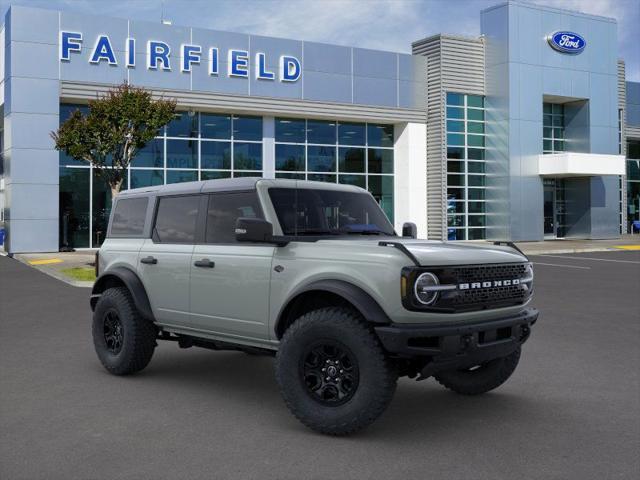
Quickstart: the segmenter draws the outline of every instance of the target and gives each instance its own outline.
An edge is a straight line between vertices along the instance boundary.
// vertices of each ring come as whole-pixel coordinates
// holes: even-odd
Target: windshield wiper
[[[300,229],[295,232],[295,234],[300,235],[339,235],[340,233],[334,230],[320,229]]]
[[[353,234],[366,235],[381,235],[390,236],[390,234],[381,230],[372,229],[368,230],[342,230],[339,232],[351,235]]]

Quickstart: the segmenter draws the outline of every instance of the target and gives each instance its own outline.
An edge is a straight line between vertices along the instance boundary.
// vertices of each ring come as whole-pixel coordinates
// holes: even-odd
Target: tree
[[[149,91],[123,83],[111,90],[107,94],[89,102],[89,112],[85,115],[77,110],[51,135],[55,142],[56,149],[77,160],[84,161],[94,166],[98,175],[105,179],[111,190],[113,199],[121,189],[128,167],[138,151],[157,135],[159,130],[172,120],[176,106],[176,100],[154,99]]]

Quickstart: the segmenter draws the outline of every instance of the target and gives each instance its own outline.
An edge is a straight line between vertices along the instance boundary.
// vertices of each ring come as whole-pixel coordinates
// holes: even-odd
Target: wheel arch
[[[295,291],[288,299],[278,315],[274,329],[277,338],[280,339],[286,330],[293,322],[297,318],[306,312],[327,306],[342,305],[351,307],[355,310],[368,322],[379,324],[388,324],[392,322],[375,299],[360,287],[345,281],[337,280],[320,280],[305,286]]]
[[[135,306],[142,316],[154,322],[154,318],[148,296],[142,282],[136,273],[125,267],[116,267],[103,273],[95,282],[92,289],[90,303],[92,311],[95,309],[95,305],[103,292],[110,288],[119,287],[124,287],[128,289],[134,301]]]

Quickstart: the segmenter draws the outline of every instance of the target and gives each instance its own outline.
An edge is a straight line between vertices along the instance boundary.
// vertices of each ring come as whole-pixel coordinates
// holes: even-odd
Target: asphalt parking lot
[[[536,300],[541,315],[514,376],[502,388],[481,397],[467,398],[448,392],[431,380],[419,383],[402,378],[392,405],[379,421],[362,433],[348,438],[323,437],[304,428],[286,409],[277,391],[270,358],[194,349],[180,350],[175,344],[161,343],[150,365],[141,374],[127,378],[110,376],[100,365],[92,349],[87,289],[72,287],[7,257],[0,257],[0,479],[121,479],[206,478],[210,479],[405,478],[541,479],[640,478],[640,252],[604,252],[532,257],[536,273]]]

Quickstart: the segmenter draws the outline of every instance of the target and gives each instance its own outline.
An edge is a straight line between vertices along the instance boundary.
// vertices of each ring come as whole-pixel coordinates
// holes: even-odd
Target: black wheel
[[[442,372],[433,376],[443,386],[457,393],[467,395],[477,395],[485,393],[500,386],[510,377],[517,367],[521,353],[521,349],[519,348],[511,354],[468,369]]]
[[[343,308],[324,308],[304,314],[292,324],[282,338],[276,360],[276,378],[286,404],[292,413],[305,425],[318,432],[333,435],[346,435],[366,427],[379,417],[391,401],[396,387],[397,373],[389,361],[374,334],[355,312]]]
[[[105,290],[96,304],[93,316],[92,331],[95,350],[103,366],[111,373],[117,375],[125,375],[137,372],[145,368],[151,359],[156,345],[156,328],[151,322],[141,317],[136,308],[129,292],[126,288],[113,288]]]

